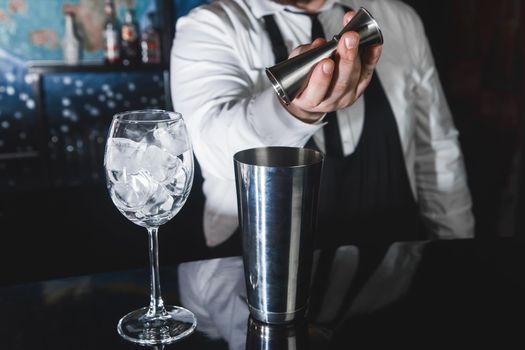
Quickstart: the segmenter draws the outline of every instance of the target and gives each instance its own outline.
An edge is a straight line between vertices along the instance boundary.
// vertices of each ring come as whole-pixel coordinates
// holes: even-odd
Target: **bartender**
[[[205,200],[203,224],[207,245],[220,249],[238,251],[240,246],[233,164],[233,154],[243,149],[266,146],[312,147],[325,153],[319,208],[319,243],[408,240],[426,238],[468,238],[474,236],[474,222],[471,209],[471,198],[457,131],[447,104],[421,20],[412,8],[399,1],[345,0],[276,1],[264,0],[220,0],[197,8],[178,20],[171,58],[171,90],[175,109],[183,114],[188,126],[196,157],[202,169]],[[384,34],[384,44],[359,49],[359,35],[354,32],[345,33],[339,41],[335,55],[318,63],[312,71],[305,89],[288,105],[281,103],[265,74],[265,69],[285,59],[322,44],[342,29],[360,7],[364,7],[375,17]]]

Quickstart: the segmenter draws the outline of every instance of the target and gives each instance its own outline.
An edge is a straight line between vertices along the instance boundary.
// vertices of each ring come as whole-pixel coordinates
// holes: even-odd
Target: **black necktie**
[[[342,143],[338,124],[336,112],[328,112],[325,118],[327,123],[323,128],[324,137],[325,141],[325,153],[334,156],[342,157],[344,156],[342,147]],[[311,38],[312,41],[320,37],[325,38],[325,34],[321,24],[318,19],[318,14],[316,13],[314,14],[308,14],[312,21]]]

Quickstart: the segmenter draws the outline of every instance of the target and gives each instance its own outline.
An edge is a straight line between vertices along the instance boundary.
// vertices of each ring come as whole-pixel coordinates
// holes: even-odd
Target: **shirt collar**
[[[254,16],[257,18],[260,18],[266,15],[274,14],[282,11],[286,9],[296,12],[302,11],[293,6],[289,5],[282,5],[277,3],[270,0],[246,0],[250,7]],[[327,10],[331,8],[336,4],[343,4],[343,2],[339,0],[326,0],[325,4],[324,4],[320,10],[321,11]]]

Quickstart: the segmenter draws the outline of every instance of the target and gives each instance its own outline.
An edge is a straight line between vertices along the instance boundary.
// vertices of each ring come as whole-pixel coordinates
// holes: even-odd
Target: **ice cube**
[[[113,198],[116,206],[123,210],[136,210],[144,206],[156,190],[158,185],[150,179],[150,177],[144,172],[142,171],[136,174],[121,177],[122,181],[113,183],[111,189],[112,198]]]
[[[125,138],[110,138],[107,145],[105,162],[105,166],[108,171],[123,171],[129,174],[137,173],[140,169],[140,163],[146,149],[146,143],[142,142],[138,142]]]
[[[168,191],[163,187],[165,186],[158,185],[155,190],[155,192],[151,195],[149,199],[142,208],[141,211],[143,214],[149,217],[156,216],[164,216],[170,214],[174,203],[174,200]]]
[[[154,130],[153,135],[159,146],[167,152],[174,156],[178,156],[188,150],[189,146],[185,132],[185,129],[181,128],[179,124],[175,124],[167,128],[159,128]]]
[[[107,170],[106,173],[109,181],[112,183],[120,182],[125,181],[125,176],[129,175],[126,172],[113,170]]]
[[[164,183],[172,180],[175,175],[177,170],[180,165],[181,161],[178,157],[174,156],[155,145],[149,145],[146,149],[143,156],[141,164],[142,168],[149,172],[152,178],[159,183]]]
[[[166,190],[175,196],[183,196],[188,189],[188,183],[187,185],[188,178],[187,169],[183,165],[179,158],[179,165],[176,167],[174,176],[172,177],[171,181],[167,182],[165,185]]]

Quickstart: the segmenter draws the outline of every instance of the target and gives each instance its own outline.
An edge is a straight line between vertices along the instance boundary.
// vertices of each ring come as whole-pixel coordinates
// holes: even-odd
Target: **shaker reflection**
[[[246,344],[246,350],[304,350],[309,348],[308,326],[306,321],[284,325],[272,325],[259,322],[250,317],[248,323],[248,328]]]

